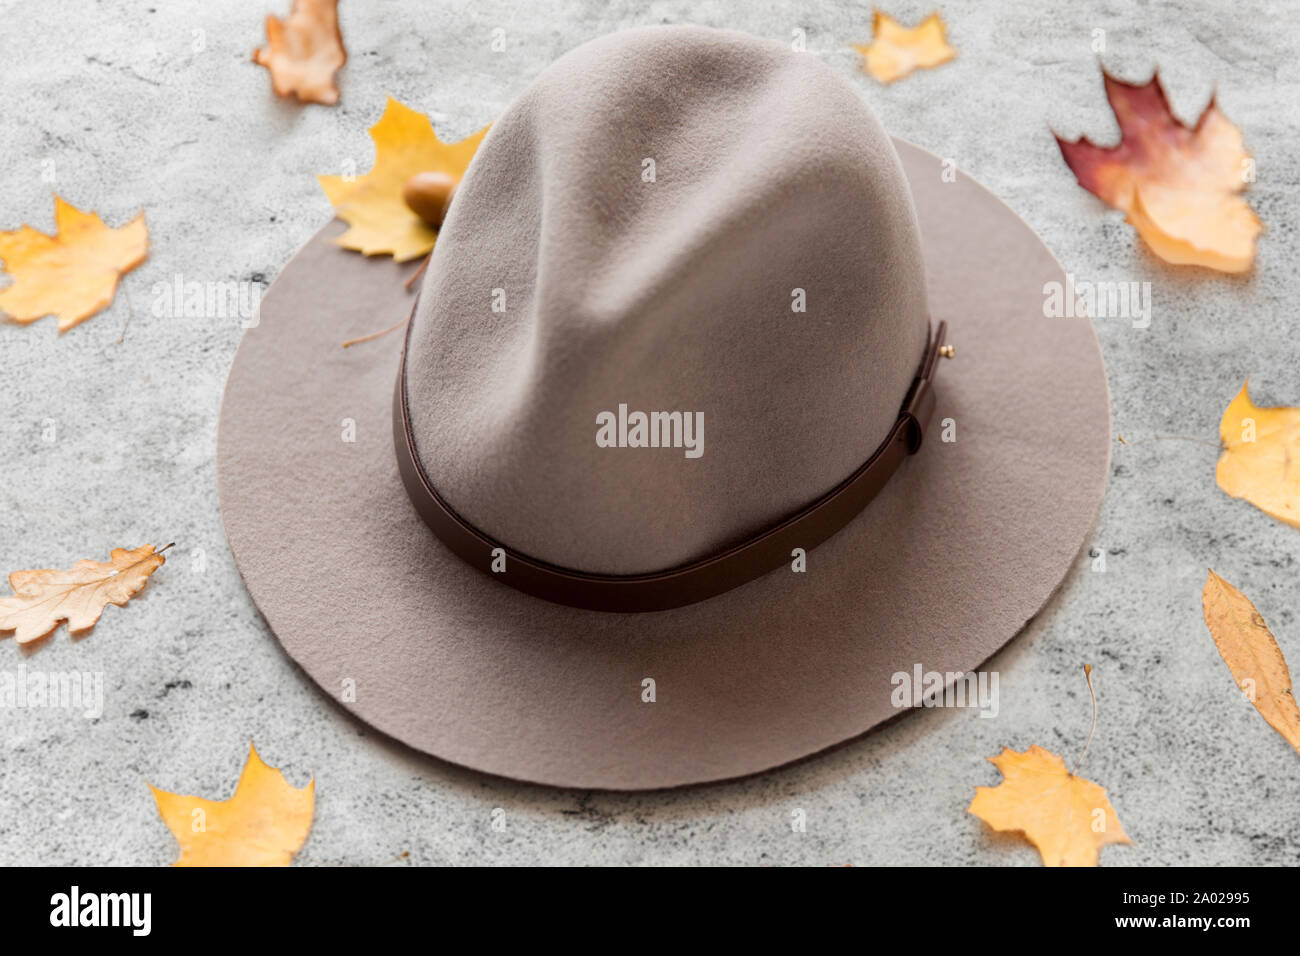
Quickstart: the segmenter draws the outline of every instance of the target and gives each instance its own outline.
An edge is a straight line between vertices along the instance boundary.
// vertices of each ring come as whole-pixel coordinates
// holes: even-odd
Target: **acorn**
[[[432,228],[438,229],[442,224],[458,183],[456,178],[446,173],[434,171],[425,171],[413,175],[403,186],[402,196],[405,203],[411,211]]]

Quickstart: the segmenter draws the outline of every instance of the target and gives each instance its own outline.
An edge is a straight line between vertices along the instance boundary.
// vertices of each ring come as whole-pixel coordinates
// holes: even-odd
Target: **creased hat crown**
[[[906,182],[891,142],[855,90],[812,55],[741,34],[695,27],[656,27],[618,33],[584,45],[551,65],[494,125],[469,168],[441,231],[409,330],[405,371],[412,432],[424,472],[447,504],[486,534],[521,553],[577,571],[633,575],[676,567],[764,529],[828,491],[863,464],[893,425],[925,347],[928,321],[920,240]],[[636,448],[636,413],[680,413],[694,443]],[[615,443],[601,442],[601,424],[613,418]]]

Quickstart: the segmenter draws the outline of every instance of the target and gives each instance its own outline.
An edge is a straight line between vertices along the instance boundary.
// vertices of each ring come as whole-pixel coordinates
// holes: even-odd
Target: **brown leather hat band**
[[[897,420],[886,439],[857,471],[819,499],[760,534],[713,556],[666,571],[634,575],[599,575],[563,568],[519,553],[486,535],[455,512],[437,493],[420,463],[413,437],[406,394],[405,349],[395,388],[393,419],[397,460],[403,483],[419,515],[440,540],[465,561],[496,579],[530,595],[574,607],[611,612],[639,612],[664,610],[691,604],[723,593],[790,562],[794,548],[811,550],[852,520],[883,488],[905,458],[919,449],[936,405],[932,383],[947,324],[939,322]]]

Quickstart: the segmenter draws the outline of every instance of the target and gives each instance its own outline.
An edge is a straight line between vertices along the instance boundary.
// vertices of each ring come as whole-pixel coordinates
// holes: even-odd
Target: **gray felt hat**
[[[1100,505],[1109,464],[1109,406],[1104,370],[1090,320],[1043,318],[1044,284],[1065,279],[1052,255],[1014,213],[965,175],[947,176],[936,157],[887,136],[857,92],[814,56],[734,32],[660,26],[615,34],[577,48],[549,67],[491,128],[460,185],[414,303],[402,282],[413,267],[362,257],[332,244],[342,224],[329,224],[283,269],[241,345],[226,387],[219,436],[220,501],[231,547],[253,599],[288,652],[328,692],[365,721],[417,749],[486,772],[562,786],[626,789],[675,786],[758,772],[817,752],[897,715],[893,676],[921,669],[951,675],[976,669],[1036,614],[1075,562]],[[411,312],[407,332],[345,350],[339,345]],[[355,422],[355,441],[340,440],[343,420]]]

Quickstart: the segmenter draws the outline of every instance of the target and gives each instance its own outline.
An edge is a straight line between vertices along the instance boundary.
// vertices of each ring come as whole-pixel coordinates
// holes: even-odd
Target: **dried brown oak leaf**
[[[270,70],[274,93],[281,97],[295,96],[303,102],[333,105],[338,102],[340,94],[336,81],[336,73],[346,63],[347,57],[339,26],[336,0],[294,0],[290,15],[282,21],[273,15],[268,15],[266,26],[268,45],[254,51],[254,61]]]
[[[10,574],[9,583],[15,594],[0,599],[0,635],[13,630],[16,642],[23,644],[45,637],[65,620],[71,633],[86,631],[93,627],[108,604],[123,606],[144,587],[151,574],[166,561],[162,553],[148,544],[134,550],[112,549],[110,562],[99,562],[88,559],[77,562],[70,571],[48,569],[17,571]]]

